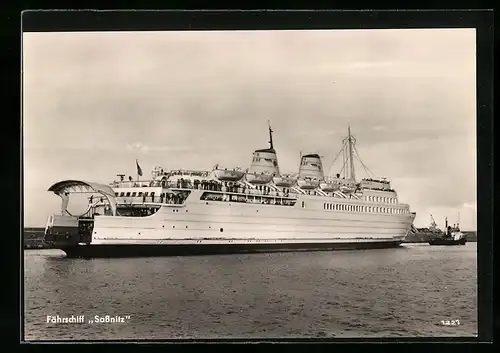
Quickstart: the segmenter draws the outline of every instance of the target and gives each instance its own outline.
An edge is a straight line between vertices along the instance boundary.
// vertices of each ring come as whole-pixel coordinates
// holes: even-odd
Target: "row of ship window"
[[[368,212],[377,213],[400,214],[404,214],[409,213],[407,209],[387,207],[375,206],[348,205],[344,204],[340,204],[324,203],[324,210],[346,211],[353,212]]]
[[[268,162],[273,163],[273,159],[266,158],[254,157],[252,160],[252,162],[258,162],[262,160],[264,160]]]
[[[146,192],[123,192],[119,193],[115,193],[115,196],[118,197],[133,197],[150,196],[154,196],[155,194],[155,192],[150,192],[152,193]]]
[[[150,192],[124,192],[118,193],[119,192],[115,193],[116,198],[117,197],[131,197],[154,196],[155,194],[154,192],[148,193]],[[373,196],[366,196],[366,200],[369,201],[387,203],[396,203],[396,199],[394,198],[387,197]]]
[[[383,203],[397,203],[396,198],[390,197],[372,196],[367,196],[365,197],[366,201],[378,202]]]
[[[366,201],[378,202],[385,203],[397,203],[397,201],[395,197],[391,197],[373,196],[365,196]]]

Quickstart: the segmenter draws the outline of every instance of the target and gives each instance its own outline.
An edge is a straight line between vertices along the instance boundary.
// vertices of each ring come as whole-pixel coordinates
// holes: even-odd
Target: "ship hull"
[[[178,256],[217,255],[227,254],[258,253],[317,251],[354,250],[395,248],[400,246],[401,241],[396,240],[372,242],[368,241],[352,242],[296,243],[277,243],[271,244],[267,243],[255,244],[170,244],[99,244],[81,245],[59,248],[65,252],[68,258],[112,258],[135,257],[155,257]]]
[[[452,239],[431,239],[428,241],[429,245],[449,246],[458,245],[465,245],[466,243],[466,239],[464,238],[456,240]]]
[[[414,213],[398,214],[393,212],[371,209],[362,200],[346,199],[335,200],[327,197],[303,195],[292,205],[277,205],[231,201],[213,201],[200,199],[200,194],[213,192],[194,189],[184,205],[163,205],[152,215],[139,217],[96,215],[90,241],[78,236],[62,236],[46,235],[46,241],[58,242],[53,245],[67,253],[68,257],[130,257],[196,255],[265,252],[346,250],[388,248],[399,246],[408,233],[414,218]],[[345,205],[345,211],[333,211],[335,201]],[[349,212],[347,204],[352,205]]]

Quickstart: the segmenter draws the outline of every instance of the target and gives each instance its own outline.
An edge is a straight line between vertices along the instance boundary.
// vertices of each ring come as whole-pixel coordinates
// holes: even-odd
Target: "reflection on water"
[[[212,256],[121,259],[67,259],[59,250],[33,250],[25,252],[25,339],[125,339],[297,337],[468,336],[477,335],[476,242],[464,246],[432,247],[425,244],[408,244],[396,249],[357,251],[280,253]],[[96,315],[131,316],[127,323],[89,324],[88,320]],[[85,315],[86,324],[47,323],[47,315],[65,317]],[[459,327],[443,327],[440,320],[460,319]]]

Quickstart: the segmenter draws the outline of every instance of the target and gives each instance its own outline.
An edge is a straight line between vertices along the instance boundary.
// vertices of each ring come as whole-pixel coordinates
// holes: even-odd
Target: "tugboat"
[[[466,235],[460,231],[459,225],[458,223],[452,227],[448,225],[448,221],[446,217],[445,224],[445,231],[442,236],[438,237],[433,237],[428,240],[429,245],[466,245]]]

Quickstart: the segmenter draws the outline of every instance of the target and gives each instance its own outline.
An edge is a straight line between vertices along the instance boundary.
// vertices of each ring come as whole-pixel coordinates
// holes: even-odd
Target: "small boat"
[[[320,187],[323,191],[328,192],[332,192],[340,190],[340,183],[336,181],[325,181],[321,183],[320,182]]]
[[[318,179],[309,177],[301,177],[297,182],[298,186],[302,189],[306,190],[311,189],[315,189],[319,186],[319,182],[320,183]]]
[[[431,237],[428,241],[429,245],[465,245],[467,240],[466,239],[466,235],[460,231],[458,223],[452,227],[448,226],[448,222],[446,218],[446,223],[445,227],[446,231],[442,236],[436,237]]]
[[[238,181],[242,179],[245,173],[241,170],[235,169],[231,170],[225,169],[214,169],[214,172],[217,179],[221,181]]]
[[[273,181],[276,186],[283,187],[292,187],[297,182],[296,178],[286,175],[280,175],[282,176],[274,177],[273,176]]]
[[[272,174],[264,173],[259,174],[255,173],[246,173],[245,175],[246,181],[250,183],[251,184],[266,184],[272,181],[273,180],[273,176]]]
[[[345,194],[349,194],[355,192],[356,190],[356,186],[351,184],[343,184],[345,185],[340,185],[340,191]]]

